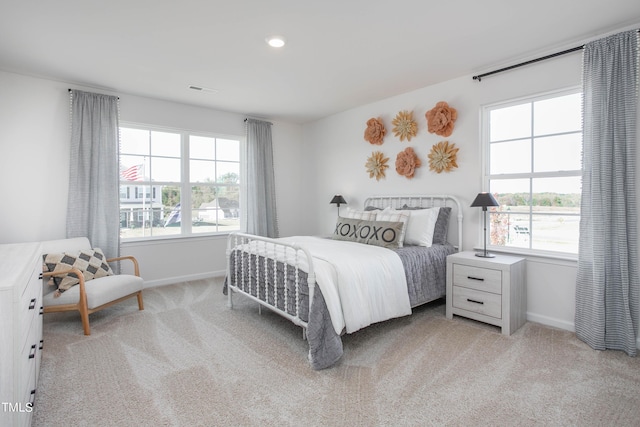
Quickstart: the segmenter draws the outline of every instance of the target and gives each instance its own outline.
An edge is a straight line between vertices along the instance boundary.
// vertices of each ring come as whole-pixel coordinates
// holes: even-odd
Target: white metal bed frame
[[[259,309],[263,306],[288,319],[303,329],[303,338],[306,338],[306,330],[308,323],[300,318],[299,314],[300,292],[300,278],[298,274],[301,265],[307,266],[307,283],[309,290],[309,313],[311,313],[311,299],[316,282],[312,257],[308,249],[297,244],[292,244],[269,238],[238,232],[229,234],[227,245],[227,285],[228,307],[233,308],[232,292],[237,292],[251,299],[259,304]],[[244,275],[240,271],[239,265],[244,264],[236,259],[232,270],[231,256],[234,250],[240,246],[251,248],[250,253],[262,255],[262,259],[257,255],[254,260],[256,271],[262,266],[266,276],[268,260],[281,261],[294,267],[296,272],[295,283],[295,314],[291,314],[286,311],[288,294],[285,276],[285,284],[282,297],[284,298],[284,310],[277,307],[278,297],[277,285],[271,292],[275,306],[269,303],[269,290],[266,285],[263,290],[268,294],[261,296],[259,283],[255,283],[256,287],[256,296],[250,293],[251,283],[245,283]],[[426,208],[437,207],[452,207],[452,216],[455,212],[457,219],[457,250],[462,251],[462,221],[463,217],[461,205],[456,197],[449,195],[406,195],[402,196],[373,196],[365,199],[364,207],[371,206],[378,208],[390,207],[400,209],[405,206]],[[277,270],[274,264],[273,273],[273,281],[277,284]],[[245,257],[247,252],[236,252],[236,254]],[[231,277],[234,277],[236,285],[232,285]],[[249,286],[249,293],[245,290]],[[240,280],[241,286],[237,285]]]
[[[227,243],[227,285],[228,307],[233,308],[232,292],[238,292],[258,303],[260,307],[264,306],[284,317],[303,328],[303,339],[305,335],[305,330],[308,323],[299,317],[300,294],[300,286],[299,267],[302,263],[307,266],[307,283],[309,291],[309,296],[313,295],[313,290],[315,286],[315,276],[312,257],[308,249],[294,243],[292,244],[265,237],[236,232],[229,235]],[[275,285],[272,294],[275,305],[269,304],[269,288],[265,285],[263,294],[264,300],[260,298],[260,286],[256,283],[256,296],[244,290],[248,285],[251,290],[251,283],[245,283],[245,277],[240,271],[241,262],[236,259],[234,263],[235,268],[232,272],[231,253],[239,246],[251,248],[250,252],[236,252],[240,257],[245,257],[247,253],[253,253],[263,255],[262,262],[259,256],[255,256],[255,269],[259,271],[261,261],[266,276],[268,259],[273,259],[295,267],[295,316],[286,311],[288,292],[286,284],[286,270],[285,274],[285,285],[283,290],[284,310],[277,307],[278,295],[278,289]],[[277,284],[277,270],[274,265],[273,272],[273,281]],[[235,278],[236,285],[240,280],[241,287],[231,284],[231,277]],[[311,300],[309,300],[309,311],[310,313]]]

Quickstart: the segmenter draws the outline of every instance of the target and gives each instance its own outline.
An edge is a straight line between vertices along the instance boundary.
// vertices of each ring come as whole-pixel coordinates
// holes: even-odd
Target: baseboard
[[[539,323],[545,325],[554,327],[572,332],[575,332],[575,323],[555,318],[540,315],[532,313],[527,313],[527,320],[532,322]]]
[[[537,315],[538,314],[527,313],[527,320],[533,322],[542,324],[548,326],[554,327],[572,332],[575,332],[575,323],[545,316]],[[636,342],[636,348],[640,350],[640,332],[639,330]]]
[[[174,284],[182,282],[198,280],[221,277],[225,276],[227,270],[221,270],[189,275],[178,276],[167,278],[145,281],[144,286],[145,289],[150,288]]]

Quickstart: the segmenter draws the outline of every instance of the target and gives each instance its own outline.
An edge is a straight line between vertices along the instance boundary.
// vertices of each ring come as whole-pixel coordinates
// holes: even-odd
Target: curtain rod
[[[471,77],[479,82],[480,82],[482,78],[487,76],[506,71],[541,61],[559,56],[581,50],[585,47],[583,45],[562,51],[531,60],[489,72]]]
[[[487,76],[506,71],[534,63],[566,54],[582,50],[584,49],[585,45],[579,46],[555,53],[531,60],[496,70],[478,75],[471,77],[475,80],[479,80],[477,81],[480,82],[482,78]],[[636,31],[640,33],[640,29]]]
[[[72,92],[74,89],[69,88],[68,91],[68,92]],[[121,98],[117,97],[118,100]],[[109,96],[108,94],[107,96]]]
[[[264,119],[252,118],[247,117],[247,118],[244,119],[245,124],[248,120],[255,120],[260,121],[266,123],[270,125],[273,125],[273,123],[265,120]]]

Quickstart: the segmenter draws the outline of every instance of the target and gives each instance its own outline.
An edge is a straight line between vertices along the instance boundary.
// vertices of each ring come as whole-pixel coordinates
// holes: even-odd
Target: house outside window
[[[501,206],[490,209],[489,221],[489,247],[516,248],[522,252],[543,253],[578,254],[581,189],[581,163],[582,141],[581,96],[579,88],[496,104],[485,106],[482,111],[484,159],[483,164],[485,186],[494,196]]]
[[[125,124],[120,129],[120,233],[122,239],[145,239],[175,236],[189,236],[226,233],[239,230],[240,158],[240,137],[232,137],[197,133],[187,131],[160,129]]]

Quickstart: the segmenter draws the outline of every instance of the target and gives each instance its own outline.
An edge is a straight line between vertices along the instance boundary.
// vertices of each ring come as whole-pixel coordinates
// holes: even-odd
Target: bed
[[[337,220],[335,229],[331,237],[301,236],[273,239],[242,233],[230,233],[227,244],[227,270],[224,288],[229,307],[233,309],[233,294],[240,294],[288,319],[302,328],[303,336],[309,343],[309,361],[313,370],[325,369],[336,363],[343,355],[341,335],[354,332],[373,323],[411,314],[413,308],[446,296],[446,256],[462,249],[462,209],[456,197],[448,195],[420,195],[415,196],[376,196],[367,198],[361,210],[348,208]]]

